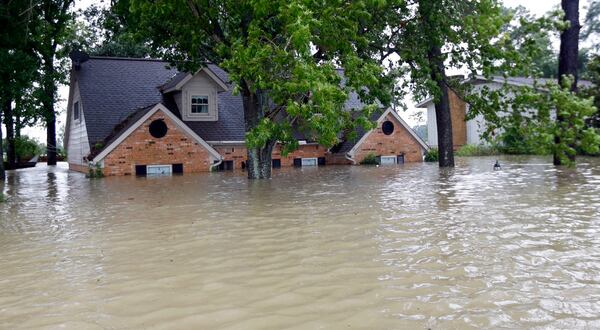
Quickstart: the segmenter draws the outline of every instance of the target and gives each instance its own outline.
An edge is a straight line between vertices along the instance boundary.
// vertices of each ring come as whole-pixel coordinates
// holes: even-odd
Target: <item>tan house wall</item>
[[[184,173],[208,172],[212,163],[210,153],[192,137],[187,134],[181,129],[162,111],[158,111],[147,120],[104,158],[104,175],[108,176],[119,175],[135,175],[135,165],[165,165],[182,163]],[[151,122],[162,118],[168,127],[167,135],[159,139],[153,137],[149,132],[149,126]]]
[[[467,144],[467,133],[466,110],[466,103],[457,96],[456,93],[449,89],[449,96],[451,116],[453,139],[453,145],[455,149]]]
[[[353,156],[357,163],[361,162],[367,155],[372,154],[379,156],[404,155],[405,162],[423,162],[423,148],[417,141],[392,114],[388,114],[385,119],[381,121],[376,129],[358,146],[358,149]],[[394,124],[394,130],[392,134],[388,135],[384,134],[382,130],[382,123],[388,120]]]

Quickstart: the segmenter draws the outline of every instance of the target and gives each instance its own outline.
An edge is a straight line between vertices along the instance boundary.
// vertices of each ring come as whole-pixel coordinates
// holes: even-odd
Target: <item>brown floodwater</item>
[[[249,182],[242,172],[147,178],[124,177],[89,180],[79,173],[69,172],[63,164],[51,169],[44,166],[9,173],[3,191],[8,200],[0,205],[0,328],[122,329],[127,328],[265,329],[364,328],[374,329],[505,328],[600,328],[600,159],[582,159],[575,169],[555,169],[547,158],[502,157],[503,170],[493,171],[494,158],[459,159],[456,170],[440,171],[435,164],[417,164],[388,167],[329,166],[316,169],[284,169],[276,171],[272,180]]]

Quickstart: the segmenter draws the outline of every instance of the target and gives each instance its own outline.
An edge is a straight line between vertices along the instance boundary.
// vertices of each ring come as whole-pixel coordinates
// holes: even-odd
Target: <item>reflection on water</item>
[[[404,328],[533,327],[568,328],[600,328],[600,160],[583,158],[576,169],[555,169],[546,158],[502,158],[503,171],[492,171],[493,158],[461,159],[456,170],[440,171],[433,163],[387,167],[327,167],[309,171],[285,169],[276,172],[272,180],[248,182],[242,173],[219,173],[173,177],[85,179],[83,175],[67,171],[64,165],[51,169],[40,167],[10,173],[2,189],[9,199],[0,208],[0,328],[146,328]]]

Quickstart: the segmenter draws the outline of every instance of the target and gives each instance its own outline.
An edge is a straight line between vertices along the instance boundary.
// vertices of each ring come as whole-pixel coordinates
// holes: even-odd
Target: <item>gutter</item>
[[[352,165],[356,165],[356,161],[352,156],[351,157],[349,153],[346,153],[345,156],[346,159],[352,162]]]
[[[222,164],[223,160],[223,158],[221,158],[217,160],[219,161],[211,165],[209,169],[210,169],[210,173],[211,172],[216,168]]]

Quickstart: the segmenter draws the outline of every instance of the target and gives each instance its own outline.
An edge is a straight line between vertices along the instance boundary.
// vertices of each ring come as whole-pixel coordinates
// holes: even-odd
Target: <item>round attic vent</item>
[[[391,135],[394,131],[394,126],[392,122],[390,121],[385,121],[382,125],[382,130],[385,135]]]
[[[158,139],[163,137],[167,134],[168,128],[164,121],[161,119],[154,120],[151,124],[150,123],[149,130],[150,133],[153,137]]]

